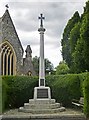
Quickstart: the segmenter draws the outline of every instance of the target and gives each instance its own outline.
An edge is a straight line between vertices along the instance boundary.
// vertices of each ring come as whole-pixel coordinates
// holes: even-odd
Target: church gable
[[[8,10],[7,9],[2,17],[2,36],[3,34],[2,38],[2,42],[6,40],[12,44],[15,49],[17,47],[15,46],[19,47],[19,49],[22,55],[23,55],[23,48],[20,41],[16,31],[13,23]]]
[[[1,62],[0,66],[0,70],[1,68],[0,73],[2,75],[27,75],[30,70],[31,75],[35,75],[35,70],[34,72],[33,65],[31,60],[32,58],[31,54],[32,52],[29,44],[26,50],[26,56],[23,60],[23,53],[24,51],[19,38],[16,31],[13,23],[8,10],[6,9],[5,13],[4,14],[0,20],[0,64]]]
[[[16,31],[13,23],[8,10],[6,8],[6,10],[3,16],[2,17],[2,26],[1,24],[2,28],[2,42],[5,42],[6,41],[12,45],[15,52],[16,53],[17,63],[16,65],[17,71],[20,71],[20,66],[23,65],[23,51],[24,53],[23,48],[20,41]]]

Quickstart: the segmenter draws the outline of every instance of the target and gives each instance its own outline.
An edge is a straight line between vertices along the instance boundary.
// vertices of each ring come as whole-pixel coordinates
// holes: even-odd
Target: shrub
[[[80,87],[81,93],[81,97],[83,97],[83,90],[84,80],[86,79],[86,75],[87,75],[85,71],[84,73],[78,74],[80,81]]]
[[[5,111],[6,106],[7,104],[6,105],[7,101],[7,95],[8,85],[4,82],[6,81],[2,81],[2,112]]]
[[[51,87],[52,93],[52,97],[54,98],[59,102],[60,102],[65,106],[71,106],[71,103],[72,99],[79,99],[81,95],[80,86],[80,80],[78,75],[76,74],[67,74],[69,75],[64,75],[47,77],[48,81],[47,79],[47,85]],[[51,81],[52,79],[52,83]]]
[[[2,112],[2,77],[0,75],[0,115]]]
[[[84,92],[84,112],[88,120],[89,118],[89,73],[86,73],[86,79],[84,81],[84,90],[83,88]]]
[[[3,82],[4,80],[7,85],[8,85],[7,94],[7,99],[6,104],[5,102],[7,108],[14,108],[18,107],[17,108],[21,106],[26,102],[28,102],[29,98],[32,98],[33,96],[33,89],[36,85],[37,87],[37,82],[38,78],[36,77],[32,78],[34,77],[22,76],[5,76],[4,78],[3,76]]]
[[[61,62],[60,62],[56,69],[56,75],[66,74],[69,73],[69,68],[67,64],[63,61]]]
[[[28,100],[33,98],[34,88],[34,87],[38,86],[38,77],[21,76],[4,76],[2,77],[3,81],[3,106],[5,106],[5,108],[20,108],[18,107],[23,106],[24,103],[28,102]],[[71,104],[72,99],[78,99],[80,98],[82,94],[81,93],[81,83],[84,79],[86,77],[83,76],[87,76],[84,74],[85,75],[80,74],[82,75],[74,74],[68,74],[66,75],[52,75],[46,76],[46,86],[49,86],[51,88],[52,94],[52,98],[57,100],[57,102],[61,102],[63,105],[64,106],[68,107],[72,105]],[[81,77],[85,77],[84,78],[83,78]]]

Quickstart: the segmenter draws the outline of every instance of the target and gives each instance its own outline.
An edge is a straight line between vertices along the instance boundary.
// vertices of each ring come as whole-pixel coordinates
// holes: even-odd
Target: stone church
[[[0,69],[1,67],[0,74],[3,75],[30,75],[34,76],[35,74],[35,73],[32,62],[32,51],[30,45],[27,45],[26,51],[25,49],[26,55],[24,59],[23,57],[24,51],[19,38],[14,25],[9,13],[8,9],[7,8],[4,14],[0,19]]]

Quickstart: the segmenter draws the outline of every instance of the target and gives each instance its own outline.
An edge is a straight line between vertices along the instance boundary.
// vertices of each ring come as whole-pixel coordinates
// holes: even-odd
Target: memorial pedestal
[[[20,107],[19,110],[21,112],[31,113],[36,114],[44,114],[53,113],[51,114],[56,113],[60,112],[65,111],[65,107],[63,107],[59,104],[61,103],[57,103],[56,104],[55,99],[51,99],[51,95],[50,88],[48,87],[35,87],[34,90],[34,99],[29,99],[29,103],[25,103],[24,106],[25,107]]]
[[[51,95],[50,88],[48,87],[44,87],[40,86],[42,87],[35,87],[34,90],[34,97],[35,101],[37,99],[51,99]]]

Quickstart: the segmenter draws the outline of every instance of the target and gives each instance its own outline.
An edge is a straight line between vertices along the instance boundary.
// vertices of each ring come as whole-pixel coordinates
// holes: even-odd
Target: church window
[[[8,56],[8,75],[10,75],[10,53]]]
[[[5,53],[4,60],[4,75],[6,75],[6,63],[7,57]]]
[[[1,58],[1,75],[15,75],[16,73],[16,58],[15,53],[12,46],[7,42],[6,42],[2,44],[1,47],[1,52],[0,50]]]
[[[12,55],[11,62],[11,75],[13,75],[13,57]]]

